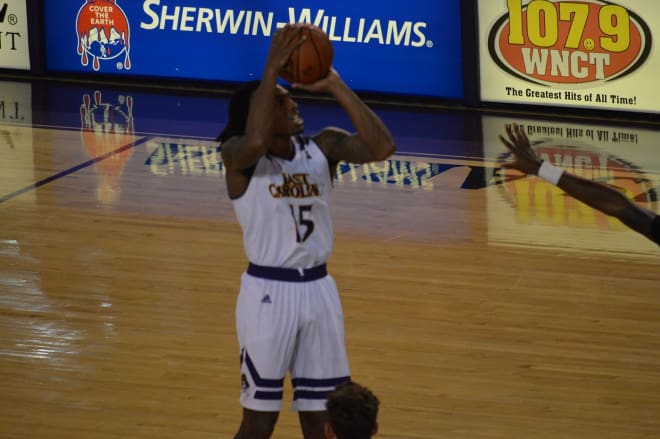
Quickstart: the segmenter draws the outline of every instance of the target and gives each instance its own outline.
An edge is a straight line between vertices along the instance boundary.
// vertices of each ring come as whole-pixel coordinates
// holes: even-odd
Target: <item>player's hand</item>
[[[313,83],[309,84],[296,83],[292,84],[293,88],[310,92],[321,93],[319,92],[332,93],[333,89],[339,85],[340,85],[342,81],[338,73],[335,69],[331,67],[327,75],[323,78]]]
[[[508,162],[501,165],[504,168],[510,168],[518,170],[526,174],[537,174],[542,161],[532,148],[523,127],[519,126],[515,124],[506,124],[505,127],[508,139],[500,135],[498,136],[500,140],[508,149],[513,155],[513,161]]]
[[[293,28],[288,24],[282,28],[277,30],[273,36],[266,63],[266,69],[270,69],[275,73],[279,73],[289,61],[292,52],[306,40],[306,35],[298,39],[298,35],[303,28]]]

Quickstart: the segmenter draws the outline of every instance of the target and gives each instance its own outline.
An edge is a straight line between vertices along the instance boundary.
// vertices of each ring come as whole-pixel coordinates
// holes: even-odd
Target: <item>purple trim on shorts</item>
[[[283,391],[256,391],[254,395],[254,399],[263,400],[282,400],[283,398]]]
[[[291,380],[293,387],[333,387],[348,381],[350,381],[350,376],[341,377],[324,379],[299,378],[295,378]]]
[[[245,351],[244,355],[246,364],[249,372],[256,386],[260,387],[271,388],[282,388],[284,384],[284,377],[280,379],[271,379],[261,378],[256,369],[247,351]]]
[[[350,381],[350,376],[346,376],[344,377],[340,377],[324,379],[296,378],[291,380],[294,387],[294,400],[302,399],[317,400],[326,400],[330,392],[332,392],[337,385]],[[322,390],[307,389],[301,390],[303,389],[298,390],[297,387],[325,388]]]

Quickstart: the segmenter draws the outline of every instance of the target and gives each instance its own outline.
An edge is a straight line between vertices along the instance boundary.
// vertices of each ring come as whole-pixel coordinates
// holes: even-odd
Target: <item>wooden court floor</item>
[[[489,174],[496,165],[492,157],[433,158],[401,155],[386,163],[344,169],[336,184],[335,209],[336,243],[329,267],[338,284],[344,307],[347,343],[353,378],[372,388],[381,400],[380,435],[384,439],[493,438],[660,438],[660,249],[633,232],[531,179]],[[232,438],[240,419],[238,353],[233,316],[239,278],[246,264],[239,229],[227,198],[215,144],[207,139],[135,134],[130,131],[7,124],[0,126],[0,268],[0,438]],[[296,417],[289,409],[291,394],[289,384],[274,438],[300,438]],[[532,209],[519,193],[532,187],[561,204],[561,212],[549,213],[545,200]],[[464,188],[469,175],[477,170],[487,176],[483,187]],[[658,186],[658,169],[647,169],[646,179]]]

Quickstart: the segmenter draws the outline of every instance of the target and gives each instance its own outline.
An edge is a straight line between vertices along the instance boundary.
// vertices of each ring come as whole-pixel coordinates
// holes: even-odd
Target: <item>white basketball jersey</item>
[[[258,160],[247,189],[241,196],[233,201],[234,210],[242,229],[245,253],[249,261],[258,265],[289,268],[309,268],[325,263],[333,250],[333,234],[329,206],[332,184],[328,161],[324,153],[311,138],[294,137],[295,156],[292,160],[266,155]]]

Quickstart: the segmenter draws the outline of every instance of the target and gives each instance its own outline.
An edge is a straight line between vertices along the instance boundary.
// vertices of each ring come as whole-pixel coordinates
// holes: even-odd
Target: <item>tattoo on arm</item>
[[[259,158],[264,154],[260,151],[255,149],[251,149],[246,146],[244,137],[231,137],[226,143],[222,145],[221,152],[222,160],[225,167],[228,171],[240,171],[249,168],[254,165]]]
[[[333,165],[341,161],[345,161],[353,163],[367,163],[375,160],[375,158],[365,143],[361,140],[359,136],[337,128],[327,128],[316,136],[314,139],[323,150]]]

